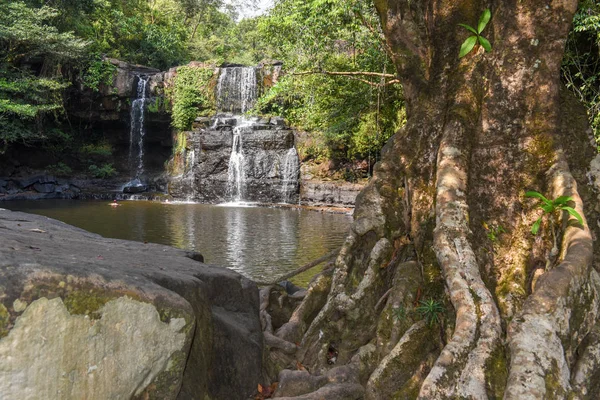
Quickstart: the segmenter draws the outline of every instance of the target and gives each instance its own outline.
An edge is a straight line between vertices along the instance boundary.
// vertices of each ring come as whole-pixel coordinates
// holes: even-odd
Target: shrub
[[[88,170],[91,175],[95,178],[107,179],[113,176],[117,173],[116,169],[110,163],[106,163],[99,167],[94,164],[89,166]]]

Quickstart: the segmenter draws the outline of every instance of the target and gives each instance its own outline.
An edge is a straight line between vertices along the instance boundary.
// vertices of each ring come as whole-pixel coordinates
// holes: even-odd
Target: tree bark
[[[337,259],[327,300],[305,331],[296,357],[313,375],[326,375],[333,386],[332,371],[345,371],[352,385],[362,384],[365,398],[486,399],[597,398],[598,381],[582,379],[582,371],[596,379],[600,374],[598,334],[593,328],[598,321],[600,280],[595,267],[599,247],[593,242],[598,219],[596,210],[598,170],[589,167],[596,154],[590,143],[584,110],[560,86],[560,66],[567,35],[578,1],[566,0],[543,3],[527,0],[489,1],[465,0],[374,0],[406,98],[408,122],[387,144],[370,183],[358,197],[353,228]],[[547,216],[539,236],[532,235],[529,228],[542,213],[534,201],[523,194],[532,189],[551,197],[572,196],[576,210],[584,217],[583,227],[566,214],[556,218],[560,251],[553,251],[552,216]],[[466,57],[458,59],[460,44],[471,34],[457,24],[475,25],[485,8],[492,8],[492,19],[483,34],[494,46],[489,54],[478,46]],[[445,308],[443,313],[417,308],[425,299]]]

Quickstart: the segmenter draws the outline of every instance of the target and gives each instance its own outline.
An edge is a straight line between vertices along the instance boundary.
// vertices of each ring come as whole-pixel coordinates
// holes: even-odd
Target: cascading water
[[[209,120],[203,121],[203,127],[184,133],[186,138],[186,150],[174,162],[186,164],[182,174],[172,179],[169,186],[169,191],[174,197],[202,202],[215,202],[233,205],[237,207],[249,202],[276,203],[282,202],[293,203],[298,202],[299,170],[298,154],[294,148],[294,133],[280,117],[250,117],[243,114],[252,109],[260,91],[257,82],[263,81],[263,67],[222,67],[215,90],[218,113]]]
[[[284,166],[282,172],[281,180],[283,181],[282,190],[282,198],[284,203],[288,203],[290,199],[291,194],[295,192],[297,186],[299,170],[299,159],[298,154],[294,146],[287,151],[284,161]]]
[[[145,127],[144,127],[147,86],[149,78],[145,76],[138,76],[137,95],[136,99],[132,101],[130,117],[130,124],[129,163],[132,180],[127,186],[142,186],[141,177],[144,172],[144,145]]]
[[[231,112],[235,113],[238,112],[244,113],[248,111],[253,107],[258,95],[257,84],[257,72],[255,67],[228,67],[223,69],[222,67],[217,86],[217,106],[220,111]]]
[[[228,166],[228,194],[231,202],[238,202],[244,200],[244,190],[245,180],[243,144],[242,136],[243,128],[250,126],[252,122],[241,117],[237,118],[237,124],[233,129],[233,140],[231,153]]]

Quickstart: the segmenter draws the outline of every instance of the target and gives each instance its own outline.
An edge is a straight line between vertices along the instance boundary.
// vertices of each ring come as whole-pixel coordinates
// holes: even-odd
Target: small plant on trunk
[[[490,52],[492,49],[490,42],[484,37],[480,35],[489,22],[491,18],[491,11],[487,8],[480,17],[478,25],[476,29],[467,24],[458,24],[462,27],[473,33],[474,35],[468,37],[462,44],[460,49],[459,58],[461,58],[465,56],[473,50],[474,46],[478,43],[484,48],[486,52]]]
[[[525,193],[525,197],[531,197],[540,199],[541,201],[538,206],[544,211],[544,214],[538,218],[532,226],[531,231],[534,235],[538,233],[543,219],[546,215],[551,216],[560,211],[562,217],[562,212],[565,211],[577,219],[577,220],[583,226],[583,220],[580,214],[572,207],[568,204],[574,201],[572,197],[568,196],[560,196],[553,200],[548,199],[540,193],[535,191],[529,191]],[[554,222],[550,218],[550,223],[554,229]]]
[[[434,299],[429,299],[425,300],[421,300],[419,303],[421,304],[415,309],[427,323],[431,327],[434,323],[438,324],[441,322],[441,318],[445,310],[444,306],[438,301]]]

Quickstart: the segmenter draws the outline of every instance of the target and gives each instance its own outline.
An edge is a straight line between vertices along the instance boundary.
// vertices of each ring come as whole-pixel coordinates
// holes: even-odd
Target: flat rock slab
[[[252,282],[232,271],[194,261],[185,251],[165,246],[105,238],[45,217],[0,209],[0,398],[39,399],[103,399],[107,398],[206,399],[246,399],[254,392],[261,375],[262,339],[257,288]]]

